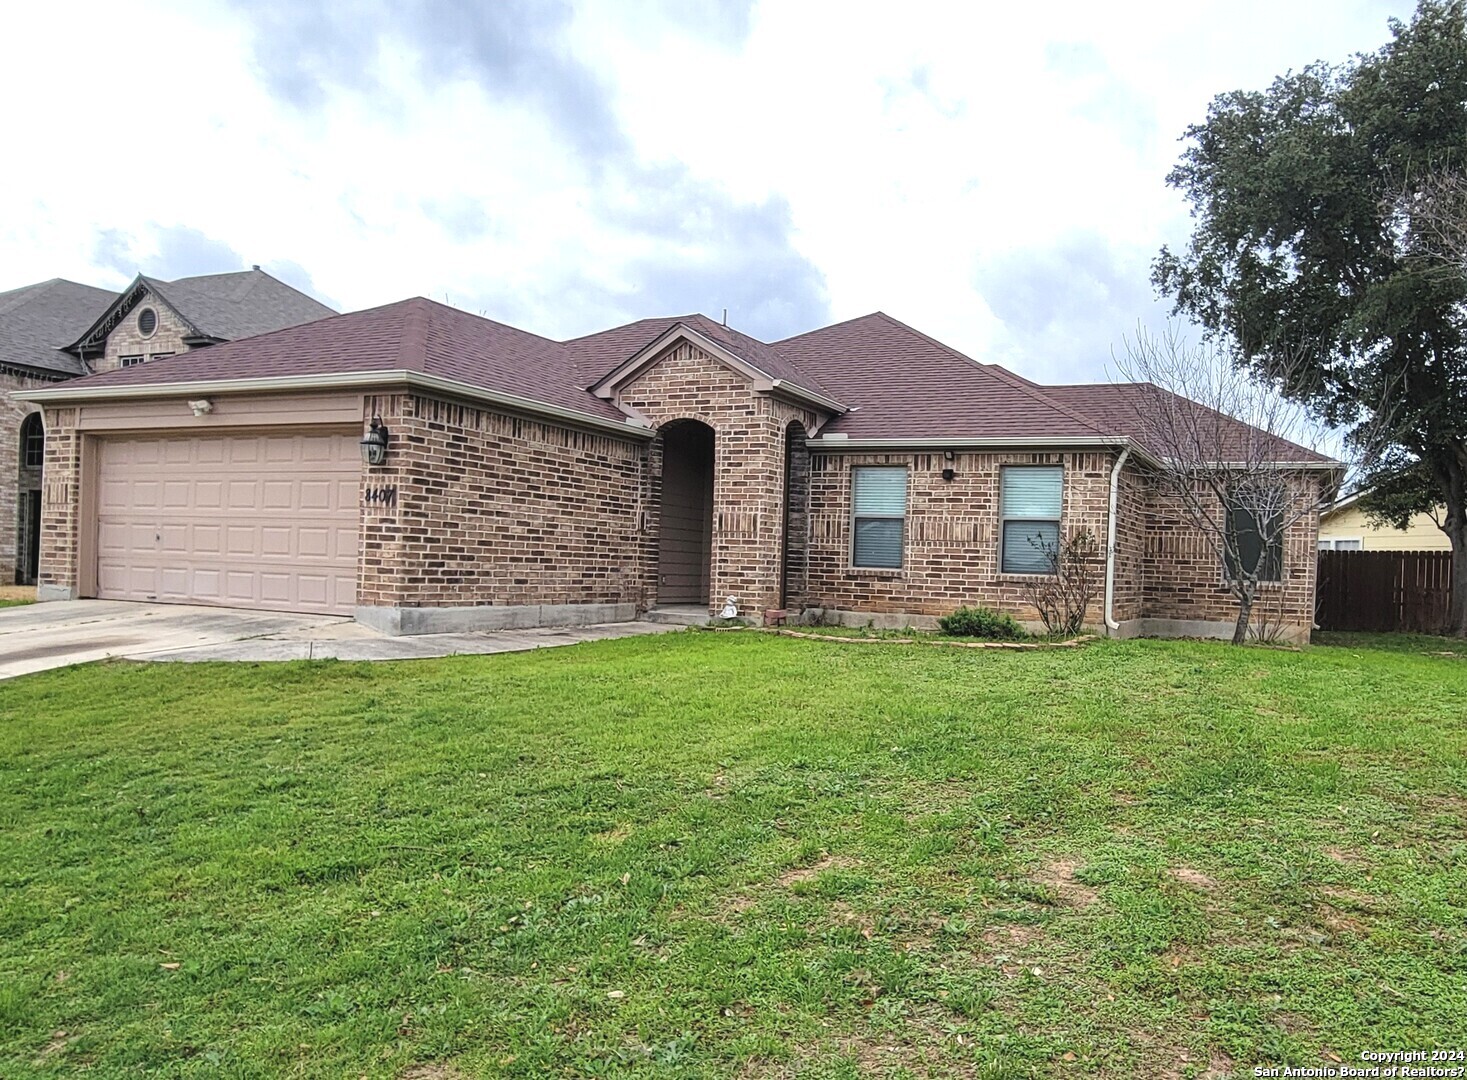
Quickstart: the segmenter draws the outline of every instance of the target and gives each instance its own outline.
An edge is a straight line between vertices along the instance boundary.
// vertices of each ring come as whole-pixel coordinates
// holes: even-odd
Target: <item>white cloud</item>
[[[1387,15],[1410,16],[1411,3],[1324,2],[1095,5],[1074,0],[1025,10],[933,3],[593,2],[562,18],[557,8],[506,1],[492,8],[430,0],[351,9],[141,0],[122,19],[111,4],[18,8],[0,50],[0,93],[29,106],[11,111],[12,163],[0,173],[0,288],[56,275],[118,286],[127,274],[103,249],[145,262],[167,258],[164,241],[194,229],[192,251],[234,250],[243,262],[300,266],[323,294],[352,309],[423,293],[557,336],[694,303],[771,337],[881,307],[982,359],[998,359],[1035,378],[1094,378],[1118,335],[1158,311],[1149,299],[1148,263],[1161,244],[1186,237],[1185,206],[1163,183],[1185,125],[1201,120],[1212,94],[1268,80],[1317,58],[1341,59],[1385,41]]]

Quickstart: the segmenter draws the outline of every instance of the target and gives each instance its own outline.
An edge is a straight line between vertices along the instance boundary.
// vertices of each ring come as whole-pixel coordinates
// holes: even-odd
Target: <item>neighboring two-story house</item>
[[[303,324],[335,313],[330,308],[255,267],[251,270],[164,281],[140,275],[120,294],[58,278],[0,293],[0,584],[31,584],[37,580],[45,434],[39,409],[12,395],[95,373],[146,363],[219,343]]]

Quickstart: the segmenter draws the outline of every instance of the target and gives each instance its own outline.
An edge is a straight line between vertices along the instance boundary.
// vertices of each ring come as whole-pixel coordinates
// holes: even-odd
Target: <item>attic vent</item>
[[[137,324],[139,332],[145,337],[149,337],[157,330],[157,315],[155,310],[151,308],[145,308],[139,313]]]

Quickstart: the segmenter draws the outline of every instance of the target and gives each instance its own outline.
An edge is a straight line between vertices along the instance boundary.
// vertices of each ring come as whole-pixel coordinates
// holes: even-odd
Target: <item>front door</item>
[[[35,585],[38,579],[41,517],[41,491],[24,492],[25,512],[22,520],[21,557],[18,564],[18,583],[24,585]]]

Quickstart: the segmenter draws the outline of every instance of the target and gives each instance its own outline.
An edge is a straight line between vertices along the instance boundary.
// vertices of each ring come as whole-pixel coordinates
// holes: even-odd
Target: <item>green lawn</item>
[[[1460,1047],[1467,1020],[1467,665],[1454,658],[1349,645],[1294,651],[1135,641],[1035,652],[837,644],[754,634],[692,632],[513,655],[385,664],[86,666],[0,684],[0,1075],[319,1076],[1246,1076],[1256,1064],[1315,1065],[1373,1050]]]

